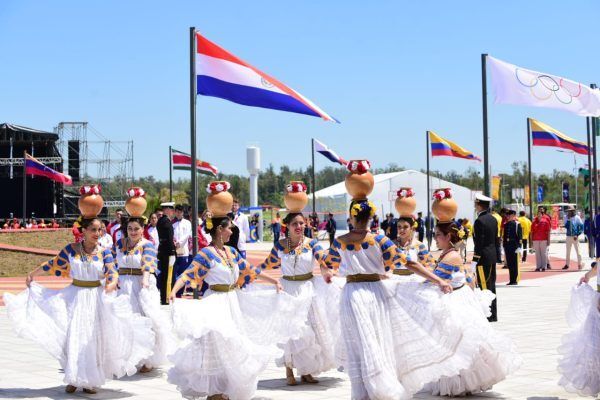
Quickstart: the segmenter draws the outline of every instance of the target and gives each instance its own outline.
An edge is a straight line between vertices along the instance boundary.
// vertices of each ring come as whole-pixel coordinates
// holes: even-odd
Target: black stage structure
[[[1,123],[0,128],[0,219],[8,218],[12,215],[20,219],[23,215],[23,162],[24,152],[26,152],[54,170],[63,172],[63,159],[58,149],[57,143],[59,135],[22,126],[6,123]],[[47,219],[64,216],[63,193],[63,185],[44,177],[27,175],[26,179],[27,193],[27,202],[26,207],[27,217],[43,218]]]

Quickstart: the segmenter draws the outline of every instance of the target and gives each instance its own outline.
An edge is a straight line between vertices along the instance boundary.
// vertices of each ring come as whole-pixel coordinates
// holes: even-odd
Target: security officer
[[[505,257],[509,271],[510,279],[508,285],[517,285],[519,281],[519,260],[523,238],[521,226],[516,217],[516,210],[507,210],[507,220],[503,230],[503,244]]]
[[[163,215],[157,222],[156,226],[159,239],[158,252],[157,256],[159,273],[157,278],[157,285],[160,292],[162,304],[168,304],[168,298],[170,294],[170,290],[174,284],[173,273],[173,266],[175,262],[176,249],[175,248],[173,227],[171,221],[174,215],[174,202],[166,202],[161,204]]]
[[[496,250],[496,241],[498,234],[498,224],[496,219],[490,214],[489,210],[492,199],[484,195],[478,194],[475,199],[475,206],[478,216],[474,223],[474,230],[473,234],[474,244],[474,253],[472,262],[472,266],[475,270],[479,287],[483,290],[487,289],[495,294],[496,290],[495,286],[496,280],[496,263],[497,259]],[[497,321],[497,308],[496,299],[494,299],[491,305],[491,316],[487,319],[491,322]]]

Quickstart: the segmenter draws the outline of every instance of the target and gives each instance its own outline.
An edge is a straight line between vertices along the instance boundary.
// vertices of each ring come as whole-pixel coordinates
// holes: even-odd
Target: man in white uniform
[[[246,258],[246,240],[250,235],[250,231],[249,222],[247,216],[243,213],[239,211],[240,206],[239,201],[236,197],[233,202],[232,208],[233,216],[233,222],[239,229],[239,233],[238,244],[237,249],[244,259]]]
[[[175,208],[175,219],[172,224],[176,254],[175,267],[175,281],[184,272],[188,265],[188,261],[189,252],[188,241],[191,240],[192,234],[192,229],[191,222],[183,217],[184,211],[182,205],[177,205]],[[177,297],[181,297],[183,290],[177,293]]]

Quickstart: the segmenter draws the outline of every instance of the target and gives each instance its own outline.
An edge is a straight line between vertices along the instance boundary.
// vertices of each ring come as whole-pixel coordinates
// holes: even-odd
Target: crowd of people
[[[29,218],[24,224],[22,220],[15,217],[11,218],[7,218],[3,223],[0,219],[0,230],[5,230],[10,231],[10,230],[33,229],[54,229],[62,227],[56,219],[52,219],[48,222],[44,219],[39,220],[34,218]]]

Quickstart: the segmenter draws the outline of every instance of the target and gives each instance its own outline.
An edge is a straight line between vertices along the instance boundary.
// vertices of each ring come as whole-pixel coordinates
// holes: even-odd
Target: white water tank
[[[260,171],[260,148],[255,146],[248,146],[247,149],[247,168],[248,172],[252,175],[257,175]]]

